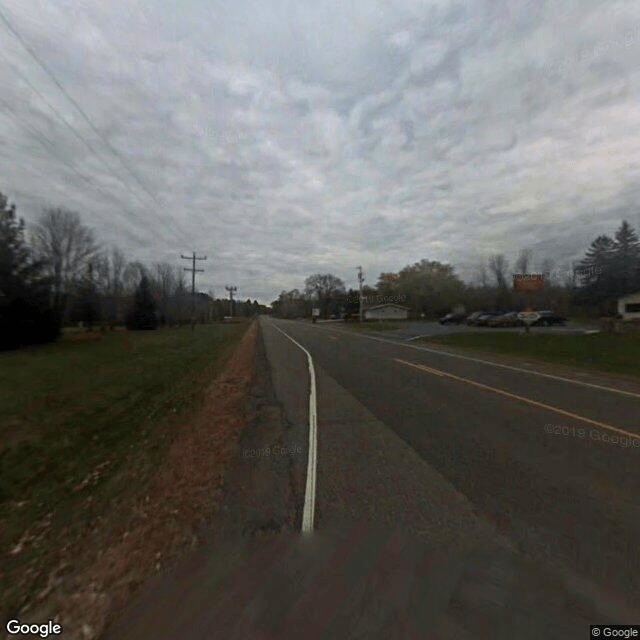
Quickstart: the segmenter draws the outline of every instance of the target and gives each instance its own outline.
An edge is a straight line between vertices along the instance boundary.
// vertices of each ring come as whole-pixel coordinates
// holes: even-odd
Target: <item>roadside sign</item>
[[[534,322],[540,318],[540,314],[534,311],[523,311],[519,312],[517,317],[528,325],[530,325]]]
[[[519,291],[541,291],[544,287],[543,274],[513,274],[513,278],[514,290]]]
[[[318,308],[313,308],[312,313],[313,316],[315,317],[319,317],[320,315],[320,309]]]

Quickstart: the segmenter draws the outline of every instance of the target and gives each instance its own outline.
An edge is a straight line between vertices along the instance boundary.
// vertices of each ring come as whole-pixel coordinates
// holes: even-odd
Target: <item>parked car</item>
[[[493,327],[497,327],[502,326],[503,319],[505,314],[496,314],[489,318],[486,323],[486,326]]]
[[[511,327],[520,326],[524,323],[518,318],[518,312],[512,311],[514,312],[509,312],[499,315],[497,315],[489,319],[486,326],[495,327]]]
[[[469,315],[466,319],[466,324],[469,325],[474,325],[477,320],[481,315],[486,314],[486,312],[484,311],[477,311]]]
[[[443,325],[446,324],[459,324],[463,322],[466,318],[466,313],[449,313],[439,319],[439,323]]]
[[[484,313],[477,318],[474,323],[475,326],[488,326],[488,321],[497,316],[499,314],[489,313]]]
[[[564,326],[568,319],[552,311],[548,310],[544,310],[538,312],[540,316],[531,326],[550,326],[557,325]]]

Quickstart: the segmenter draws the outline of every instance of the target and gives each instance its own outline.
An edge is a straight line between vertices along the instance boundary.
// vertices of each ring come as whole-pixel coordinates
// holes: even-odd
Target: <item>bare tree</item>
[[[521,274],[527,274],[531,263],[532,255],[532,251],[529,249],[525,249],[521,251],[521,252],[515,264],[515,272]]]
[[[175,269],[173,265],[159,262],[155,264],[155,278],[156,284],[160,298],[164,301],[173,293],[176,285]]]
[[[507,278],[508,262],[503,254],[497,254],[489,257],[489,269],[495,278],[497,286],[500,288],[507,288]]]
[[[482,287],[485,288],[488,286],[488,277],[487,268],[484,263],[480,263],[477,268],[475,276],[475,282]]]
[[[102,294],[106,294],[110,293],[113,287],[113,275],[109,258],[109,254],[106,252],[101,252],[94,257],[92,261],[93,269],[93,283],[97,291]]]
[[[555,272],[555,264],[553,260],[549,258],[545,258],[542,263],[542,273],[544,278],[549,284],[553,284],[557,279],[557,275]]]
[[[52,278],[53,288],[53,305],[55,309],[60,310],[62,306],[63,296],[68,293],[75,282],[87,268],[88,262],[96,256],[98,249],[92,230],[82,224],[79,214],[64,208],[56,207],[49,207],[44,209],[34,229],[32,240],[35,254],[47,264],[48,274]]]
[[[305,294],[316,299],[320,305],[323,311],[323,315],[326,315],[330,304],[335,301],[338,295],[346,293],[345,286],[343,281],[339,278],[331,274],[315,274],[305,279]]]
[[[120,250],[114,247],[110,252],[106,250],[97,255],[93,261],[96,289],[101,295],[102,306],[104,313],[102,319],[113,328],[117,322],[122,320],[126,303],[123,297],[124,292],[123,275],[126,265],[126,258]]]
[[[122,275],[123,285],[124,288],[127,293],[132,294],[137,288],[143,276],[149,280],[148,269],[140,261],[131,261],[124,267]]]
[[[172,316],[175,315],[175,304],[176,300],[171,300],[178,288],[178,284],[181,271],[175,266],[165,262],[159,262],[154,264],[155,272],[151,285],[157,299],[161,316],[161,321],[163,325],[168,322],[172,322]]]
[[[188,290],[187,287],[186,277],[183,271],[176,267],[175,276],[175,282],[174,295],[182,295],[186,294]]]
[[[123,274],[126,264],[126,256],[118,249],[113,247],[111,254],[112,286],[113,285],[112,291],[115,295],[119,295],[122,291],[123,287]]]

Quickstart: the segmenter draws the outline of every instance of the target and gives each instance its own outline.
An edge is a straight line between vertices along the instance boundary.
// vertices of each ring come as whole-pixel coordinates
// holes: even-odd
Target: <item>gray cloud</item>
[[[640,151],[636,104],[640,50],[640,10],[634,2],[620,2],[615,13],[606,2],[567,0],[563,3],[483,0],[464,4],[442,0],[323,2],[280,0],[171,0],[98,2],[13,0],[5,10],[10,21],[83,108],[97,128],[152,194],[148,195],[3,25],[1,135],[3,146],[0,189],[16,200],[20,213],[32,221],[46,202],[76,208],[106,244],[116,244],[139,259],[178,261],[179,253],[195,249],[210,256],[199,285],[220,292],[233,280],[240,296],[270,301],[283,289],[302,288],[306,275],[328,269],[355,287],[355,266],[362,264],[372,284],[380,271],[394,271],[423,257],[453,263],[463,277],[471,277],[478,259],[502,251],[514,260],[521,248],[534,248],[534,261],[577,259],[597,233],[612,233],[624,216],[635,225]],[[97,151],[100,159],[70,131],[69,125]]]

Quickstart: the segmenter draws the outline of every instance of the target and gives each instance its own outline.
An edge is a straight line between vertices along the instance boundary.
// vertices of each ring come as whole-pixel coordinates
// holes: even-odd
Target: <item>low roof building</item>
[[[386,304],[378,305],[364,309],[363,311],[365,319],[372,320],[400,320],[407,319],[409,314],[410,308],[405,306],[394,303],[388,303]]]
[[[622,317],[623,320],[640,320],[640,291],[624,296],[618,299],[618,312]]]

